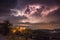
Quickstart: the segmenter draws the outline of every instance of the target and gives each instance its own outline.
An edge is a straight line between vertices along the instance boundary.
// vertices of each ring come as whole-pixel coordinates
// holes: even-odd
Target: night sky
[[[12,24],[13,23],[18,23],[23,22],[23,23],[27,22],[32,23],[45,23],[58,22],[56,23],[60,22],[60,1],[58,0],[0,0],[0,22],[2,22],[2,20],[10,20]]]

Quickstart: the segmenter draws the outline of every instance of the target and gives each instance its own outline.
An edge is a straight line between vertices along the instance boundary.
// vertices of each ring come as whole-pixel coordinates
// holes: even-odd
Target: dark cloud
[[[17,16],[19,17],[11,16],[2,16],[1,18],[0,16],[0,20],[10,20],[12,24],[13,23],[19,23],[19,21],[26,19],[28,18],[24,16]]]
[[[22,1],[23,6],[25,4],[37,4],[35,3],[42,4],[51,5],[55,4],[60,5],[60,0],[19,0]]]
[[[11,8],[15,6],[17,2],[17,0],[0,0],[0,8]]]
[[[23,16],[17,16],[19,17],[11,16],[7,18],[13,23],[20,23],[21,20],[27,19],[27,17]]]
[[[9,10],[4,9],[6,10],[0,10],[0,17],[3,16],[9,16],[11,13],[11,11]]]
[[[17,0],[0,0],[0,16],[5,16],[10,15],[10,9],[15,7],[15,6],[17,2]]]
[[[60,15],[60,9],[57,9],[59,10],[54,10],[56,11],[52,12],[54,14],[49,14],[49,16],[55,16],[59,17]]]
[[[48,13],[50,14],[45,17],[50,17],[50,18],[55,20],[51,21],[53,24],[53,22],[60,23],[60,9],[58,9],[54,11],[50,13]]]
[[[27,17],[23,16],[17,16],[19,17],[11,16],[7,18],[15,20],[20,20],[27,19]]]

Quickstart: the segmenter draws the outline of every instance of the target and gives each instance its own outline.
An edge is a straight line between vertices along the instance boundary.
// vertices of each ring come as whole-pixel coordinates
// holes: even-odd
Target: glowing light
[[[20,27],[20,29],[17,29],[22,32],[24,30],[26,30],[26,27]]]
[[[11,9],[12,13],[11,15],[18,16],[23,16],[25,14],[23,12],[17,9]]]
[[[13,29],[12,32],[15,33],[16,31],[16,29]]]
[[[26,27],[17,27],[15,28],[19,31],[22,31],[26,29]]]
[[[42,16],[46,16],[50,13],[58,9],[58,7],[54,7],[52,8],[48,9],[50,10],[44,9],[41,14]]]
[[[41,5],[29,5],[29,8],[36,8],[34,9],[38,8],[41,8]]]
[[[36,11],[37,13],[37,9],[40,9],[42,5],[29,5],[30,13],[30,15],[34,14]]]
[[[25,23],[27,21],[25,20],[20,21]]]
[[[16,27],[11,30],[13,33],[14,33],[18,31],[22,32],[26,30],[26,27]]]

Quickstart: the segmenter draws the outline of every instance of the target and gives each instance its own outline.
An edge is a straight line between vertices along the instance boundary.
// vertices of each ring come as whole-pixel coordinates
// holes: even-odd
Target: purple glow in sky
[[[54,20],[56,19],[54,17],[50,18],[52,17],[46,17],[50,14],[55,14],[51,12],[53,12],[57,10],[58,10],[59,6],[57,6],[55,5],[50,7],[45,5],[39,4],[31,4],[33,5],[28,5],[29,11],[26,11],[27,9],[27,6],[23,7],[25,8],[21,10],[17,9],[11,9],[12,13],[11,15],[18,17],[19,16],[24,16],[28,18],[26,19],[21,20],[18,22],[24,22],[37,23],[43,23],[41,22],[46,23],[53,21],[56,21],[58,19]],[[25,10],[26,12],[25,14]],[[28,12],[28,13],[27,14],[27,12]],[[36,14],[36,15],[35,16],[35,14]],[[38,17],[38,15],[39,15],[39,16]]]
[[[3,2],[2,0],[0,4],[1,6],[0,6],[0,9],[1,11],[0,11],[0,18],[1,20],[8,19],[13,23],[20,23],[20,22],[29,22],[29,23],[50,23],[50,22],[60,22],[60,3],[59,0],[46,0],[46,1],[45,0],[9,0],[8,1],[7,0]],[[28,9],[30,9],[27,12],[29,13],[24,12]],[[28,5],[29,7],[27,8]],[[2,5],[1,4],[2,4]]]

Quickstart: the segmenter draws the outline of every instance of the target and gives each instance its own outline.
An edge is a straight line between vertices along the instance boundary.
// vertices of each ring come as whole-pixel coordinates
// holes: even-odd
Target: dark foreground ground
[[[13,34],[15,35],[11,35],[11,34],[6,36],[2,35],[0,35],[0,40],[60,40],[60,29],[56,29],[58,30],[33,30],[31,35],[29,37],[27,34],[24,36],[19,35],[19,34],[17,35]]]

